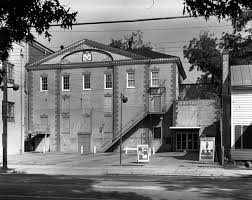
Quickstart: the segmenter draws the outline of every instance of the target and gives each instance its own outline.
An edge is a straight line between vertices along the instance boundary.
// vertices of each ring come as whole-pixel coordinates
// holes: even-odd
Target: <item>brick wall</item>
[[[30,98],[30,111],[31,115],[30,120],[31,127],[40,123],[40,115],[47,115],[50,134],[50,150],[54,151],[73,152],[78,151],[78,134],[89,134],[91,139],[90,144],[90,152],[96,145],[98,152],[102,145],[108,138],[112,138],[114,134],[118,134],[120,129],[120,109],[120,93],[124,94],[128,99],[127,103],[123,104],[123,115],[122,119],[123,125],[134,118],[137,113],[144,111],[148,112],[149,98],[148,90],[150,77],[150,70],[158,67],[160,74],[160,79],[165,80],[164,104],[166,105],[166,111],[163,117],[163,122],[160,115],[148,115],[131,130],[124,138],[123,146],[135,146],[140,143],[147,143],[151,146],[155,146],[155,149],[159,149],[167,140],[171,135],[169,127],[172,125],[172,105],[176,98],[177,79],[176,78],[176,64],[163,64],[147,65],[149,64],[102,67],[82,67],[80,64],[73,69],[62,69],[34,70],[29,72],[29,79],[32,81]],[[135,71],[135,88],[126,88],[126,78],[127,71]],[[113,89],[104,89],[104,73],[112,73],[114,85]],[[70,91],[62,91],[61,84],[61,78],[63,74],[68,74],[70,78]],[[48,78],[48,92],[40,92],[40,75],[46,74]],[[91,90],[83,90],[83,73],[91,73]],[[161,125],[163,132],[163,136],[164,140],[158,139],[153,140],[153,127]],[[112,98],[111,105],[113,111],[109,113],[105,112],[105,100],[108,96]],[[64,109],[69,109],[69,112],[64,113]],[[67,124],[69,124],[69,130],[66,131]]]

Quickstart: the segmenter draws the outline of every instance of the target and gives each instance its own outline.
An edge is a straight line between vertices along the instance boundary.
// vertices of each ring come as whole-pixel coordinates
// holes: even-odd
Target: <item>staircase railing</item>
[[[142,110],[133,115],[132,118],[125,122],[122,127],[122,137],[132,128],[139,122],[147,115],[146,111]],[[103,152],[107,150],[110,146],[117,142],[120,138],[120,129],[116,134],[112,136],[107,139],[106,140],[101,147],[101,151]]]

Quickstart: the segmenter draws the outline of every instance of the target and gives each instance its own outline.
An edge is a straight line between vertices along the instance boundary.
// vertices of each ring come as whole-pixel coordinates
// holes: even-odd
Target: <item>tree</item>
[[[122,49],[126,50],[133,49],[146,49],[150,50],[152,49],[151,44],[150,42],[144,42],[143,38],[143,34],[142,32],[138,30],[138,31],[132,33],[128,35],[125,35],[123,39],[122,38],[118,39],[114,39],[112,38],[109,44],[109,45],[113,47]]]
[[[222,19],[228,18],[232,20],[232,24],[235,29],[239,31],[244,28],[247,23],[252,20],[252,5],[251,0],[203,0],[205,1],[199,0],[184,0],[184,13],[188,13],[192,16],[196,17],[199,16],[204,16],[207,20],[211,16],[216,16],[219,20]]]
[[[199,38],[194,38],[190,41],[188,46],[184,46],[184,50],[183,51],[184,57],[188,59],[188,61],[191,65],[189,71],[196,69],[203,72],[201,76],[198,80],[198,82],[208,82],[210,79],[212,83],[216,83],[220,82],[221,78],[221,68],[222,70],[221,54],[218,48],[218,39],[214,37],[214,35],[207,32],[202,32],[199,34]]]
[[[42,35],[46,38],[50,40],[51,35],[48,31],[51,23],[60,23],[62,28],[71,28],[72,24],[76,21],[77,12],[70,12],[70,8],[65,6],[61,5],[58,0],[5,0],[0,2],[0,60],[4,61],[9,57],[9,52],[12,48],[13,41],[18,43],[24,40],[24,41],[28,42],[34,40],[34,36],[31,32],[35,30],[36,34]]]
[[[234,33],[230,34],[225,32],[220,39],[216,38],[213,34],[209,34],[208,32],[202,32],[199,34],[199,38],[194,38],[190,41],[188,46],[184,46],[183,54],[188,60],[191,65],[189,71],[196,69],[204,73],[198,78],[198,82],[204,83],[210,81],[214,83],[220,84],[222,79],[222,56],[221,52],[228,51],[230,56],[230,65],[252,64],[252,38],[250,35],[242,37],[241,33]]]
[[[233,33],[233,34],[226,33],[222,35],[219,46],[222,51],[228,51],[230,56],[230,64],[233,65],[238,65],[251,64],[252,62],[252,40],[251,35],[246,36],[242,36],[240,33],[236,34]]]

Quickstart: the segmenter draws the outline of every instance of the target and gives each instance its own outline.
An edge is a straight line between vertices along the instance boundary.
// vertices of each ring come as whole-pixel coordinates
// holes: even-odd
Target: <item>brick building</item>
[[[39,43],[35,41],[32,43],[27,43],[23,42],[17,43],[13,43],[13,49],[9,53],[9,57],[7,61],[0,65],[7,65],[8,88],[15,84],[19,85],[19,90],[14,91],[10,88],[8,90],[8,123],[7,152],[9,154],[18,154],[24,152],[24,146],[26,127],[28,121],[27,118],[27,103],[26,76],[26,72],[25,65],[29,62],[33,62],[39,58],[42,58],[47,55],[48,55],[54,52]],[[0,149],[2,149],[2,137],[0,137]],[[0,122],[0,130],[2,130],[2,119]],[[3,95],[0,91],[0,99],[3,99]],[[2,105],[2,101],[0,101],[0,108]],[[0,155],[3,153],[0,151]]]
[[[171,150],[171,132],[169,128],[172,124],[173,114],[173,104],[179,94],[179,85],[186,76],[180,58],[152,51],[126,51],[118,49],[89,40],[85,39],[72,45],[27,66],[28,73],[29,115],[28,133],[30,138],[32,149],[36,151],[92,152],[95,146],[98,151],[114,151],[118,149],[121,118],[121,93],[128,98],[128,102],[122,105],[122,125],[123,147],[134,147],[138,144],[148,144],[156,149],[162,149]]]

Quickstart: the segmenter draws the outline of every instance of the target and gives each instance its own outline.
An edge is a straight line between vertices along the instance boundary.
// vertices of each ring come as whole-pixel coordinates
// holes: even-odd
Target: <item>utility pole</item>
[[[2,111],[3,130],[2,137],[3,158],[3,169],[6,170],[8,169],[7,164],[7,131],[8,119],[7,121],[8,115],[8,88],[12,88],[15,92],[16,91],[19,89],[19,85],[15,84],[12,86],[8,87],[7,67],[8,63],[5,61],[3,62],[2,60],[2,79],[3,85],[0,86],[3,92]]]
[[[2,137],[3,155],[3,169],[7,170],[7,108],[8,96],[7,79],[7,64],[6,62],[2,62],[2,67],[3,65],[2,72],[2,76],[3,84],[2,88],[3,92],[2,112],[3,130]]]

